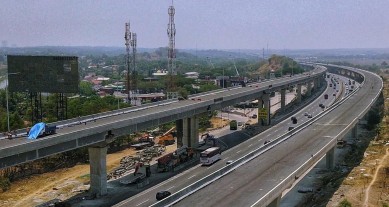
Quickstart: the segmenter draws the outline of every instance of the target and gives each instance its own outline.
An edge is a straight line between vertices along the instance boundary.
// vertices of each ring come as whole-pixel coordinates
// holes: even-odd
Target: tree
[[[82,96],[88,96],[86,97],[90,96],[95,95],[95,91],[92,88],[92,84],[88,82],[84,81],[81,81],[79,87],[81,97]]]

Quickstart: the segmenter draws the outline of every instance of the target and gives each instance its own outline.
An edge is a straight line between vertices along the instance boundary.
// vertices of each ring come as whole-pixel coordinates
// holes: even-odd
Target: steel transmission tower
[[[130,66],[131,59],[130,54],[130,50],[131,36],[130,27],[130,23],[128,22],[129,23],[125,23],[125,36],[124,36],[126,48],[126,56],[127,74],[126,79],[127,83],[126,85],[127,93],[128,97],[127,97],[129,102],[131,101],[130,90],[131,90],[130,85],[130,71],[131,73]]]
[[[168,57],[168,65],[169,77],[170,77],[168,89],[167,96],[168,99],[172,98],[176,98],[178,95],[176,91],[175,93],[175,84],[174,77],[172,76],[176,75],[175,60],[176,56],[175,47],[175,37],[176,31],[175,27],[174,18],[175,10],[173,5],[168,7],[168,11],[169,17],[169,22],[167,32],[169,40]],[[173,4],[173,0],[172,3]]]

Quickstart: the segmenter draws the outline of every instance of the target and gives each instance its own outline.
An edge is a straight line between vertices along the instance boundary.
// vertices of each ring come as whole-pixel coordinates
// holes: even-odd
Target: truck
[[[138,138],[138,142],[135,144],[131,145],[131,147],[133,147],[137,150],[143,149],[143,148],[147,147],[154,146],[155,142],[154,141],[154,137],[153,137],[146,133],[142,137]]]
[[[195,150],[200,151],[200,152],[212,147],[216,147],[217,145],[217,141],[215,137],[213,137],[215,136],[208,133],[204,133],[206,134],[202,134],[201,137],[202,141],[200,142],[199,143],[199,147]]]
[[[36,138],[45,136],[55,134],[56,132],[56,125],[48,125],[42,122],[36,124],[30,129],[29,130],[28,135],[28,139],[36,139]]]
[[[173,153],[169,153],[163,156],[158,159],[157,160],[157,172],[166,172],[171,171],[169,170],[173,168],[172,167]]]
[[[168,133],[170,134],[162,135],[163,136],[159,137],[158,144],[161,145],[166,145],[164,146],[170,145],[175,143],[175,140],[172,134]]]
[[[166,172],[170,171],[175,167],[176,167],[181,164],[186,162],[191,159],[192,159],[195,154],[195,153],[194,149],[186,146],[182,146],[173,152],[165,155],[157,159],[157,172]]]
[[[237,121],[235,120],[231,120],[230,123],[230,130],[237,130]]]

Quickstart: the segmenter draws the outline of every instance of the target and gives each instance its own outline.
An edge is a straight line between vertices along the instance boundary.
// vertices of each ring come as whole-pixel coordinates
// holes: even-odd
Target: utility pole
[[[137,84],[137,79],[136,62],[136,56],[137,48],[136,50],[137,44],[137,37],[136,33],[132,33],[131,45],[133,50],[132,53],[133,57],[132,62],[133,60],[133,67],[131,75],[131,83],[132,101],[133,103],[130,104],[134,105],[139,105],[137,98],[138,91]]]

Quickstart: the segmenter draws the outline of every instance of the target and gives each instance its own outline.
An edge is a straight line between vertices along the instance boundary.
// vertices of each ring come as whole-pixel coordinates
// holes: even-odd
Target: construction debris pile
[[[138,151],[136,156],[127,156],[122,158],[120,162],[120,166],[116,168],[110,173],[107,176],[107,180],[116,179],[133,172],[135,167],[135,164],[140,162],[143,163],[150,163],[152,159],[152,158],[160,156],[166,149],[166,147],[162,145],[157,145],[149,147],[148,147],[143,150]]]

